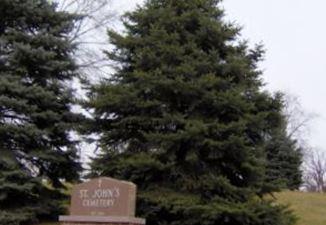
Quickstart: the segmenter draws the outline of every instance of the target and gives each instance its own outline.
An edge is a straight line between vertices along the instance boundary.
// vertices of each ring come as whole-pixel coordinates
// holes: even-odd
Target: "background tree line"
[[[303,119],[296,127],[286,110],[288,101],[282,93],[271,93],[264,90],[259,63],[265,53],[260,45],[252,49],[240,37],[240,28],[225,21],[218,0],[149,0],[141,7],[123,17],[124,33],[108,30],[109,44],[97,37],[104,37],[105,30],[114,19],[108,1],[92,1],[84,0],[53,2],[45,0],[0,0],[0,218],[0,224],[13,225],[31,224],[44,219],[54,219],[65,210],[62,202],[68,198],[65,194],[65,184],[79,181],[84,170],[80,158],[83,151],[80,146],[81,141],[89,140],[88,135],[95,136],[99,151],[92,161],[89,176],[109,176],[132,181],[139,186],[138,214],[147,218],[148,224],[198,224],[285,225],[294,224],[295,218],[285,207],[276,205],[264,196],[283,189],[298,190],[302,184],[302,158],[304,146],[297,135],[308,120]],[[76,91],[76,84],[84,87],[83,93]]]

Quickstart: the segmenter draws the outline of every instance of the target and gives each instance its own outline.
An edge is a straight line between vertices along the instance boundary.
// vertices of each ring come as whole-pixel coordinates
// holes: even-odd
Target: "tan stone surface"
[[[97,178],[81,184],[77,185],[73,188],[71,201],[70,214],[78,216],[111,216],[130,217],[134,217],[135,213],[136,195],[136,185],[130,182],[116,180],[111,178],[101,177],[102,178]],[[88,225],[89,224],[81,223],[84,225]]]
[[[91,222],[101,223],[105,223],[124,224],[135,224],[144,225],[145,223],[145,219],[132,217],[126,217],[106,216],[60,216],[59,219],[59,221],[67,223],[70,222],[84,222],[84,223],[88,222],[93,223]]]
[[[85,222],[87,223],[82,222],[84,223],[78,222],[64,222],[60,224],[63,225],[138,225],[140,224],[124,223],[101,223],[95,222],[97,223],[93,222],[91,223]]]

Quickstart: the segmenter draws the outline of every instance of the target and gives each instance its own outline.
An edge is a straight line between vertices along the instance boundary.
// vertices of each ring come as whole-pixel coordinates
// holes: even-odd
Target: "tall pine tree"
[[[55,217],[61,205],[57,202],[61,195],[57,192],[45,186],[44,181],[49,182],[54,188],[61,187],[63,180],[70,181],[78,179],[78,174],[81,168],[78,162],[76,144],[71,137],[71,133],[80,116],[71,112],[73,101],[73,93],[68,84],[76,75],[76,67],[71,57],[74,47],[69,40],[69,35],[74,27],[74,22],[77,17],[63,12],[58,12],[55,7],[46,0],[0,0],[0,7],[0,144],[0,224],[25,224],[50,215]]]
[[[293,225],[293,218],[285,209],[261,198],[266,192],[266,142],[270,140],[273,133],[283,125],[281,98],[262,91],[261,73],[256,67],[263,53],[260,47],[249,49],[246,44],[238,40],[239,29],[223,20],[223,12],[218,6],[219,0],[147,0],[144,6],[126,15],[124,22],[126,33],[109,32],[110,39],[115,49],[107,53],[110,59],[117,63],[116,71],[110,79],[92,87],[89,97],[88,107],[94,110],[94,125],[88,130],[99,134],[102,152],[94,161],[92,165],[93,175],[105,175],[132,181],[138,185],[139,191],[138,214],[146,218],[149,225],[163,224],[176,225],[182,224],[195,225],[203,224],[210,225]]]

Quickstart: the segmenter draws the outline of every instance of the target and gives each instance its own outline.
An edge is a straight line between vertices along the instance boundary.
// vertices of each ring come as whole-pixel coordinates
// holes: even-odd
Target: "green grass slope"
[[[289,205],[299,219],[297,225],[326,225],[326,194],[318,193],[313,193],[293,192],[288,191],[276,194],[277,199],[279,203]]]

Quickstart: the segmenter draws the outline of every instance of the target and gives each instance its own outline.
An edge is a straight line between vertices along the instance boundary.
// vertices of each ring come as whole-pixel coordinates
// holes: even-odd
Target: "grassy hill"
[[[288,191],[276,194],[278,201],[282,204],[289,204],[291,208],[298,217],[299,220],[297,225],[326,225],[326,194],[316,193],[311,193],[293,192]]]
[[[298,217],[299,220],[297,225],[326,225],[326,194],[314,193],[308,193],[296,192],[284,191],[286,192],[279,193],[275,195],[277,199],[281,204],[290,205],[290,207]],[[60,225],[57,223],[44,223],[40,225]]]

